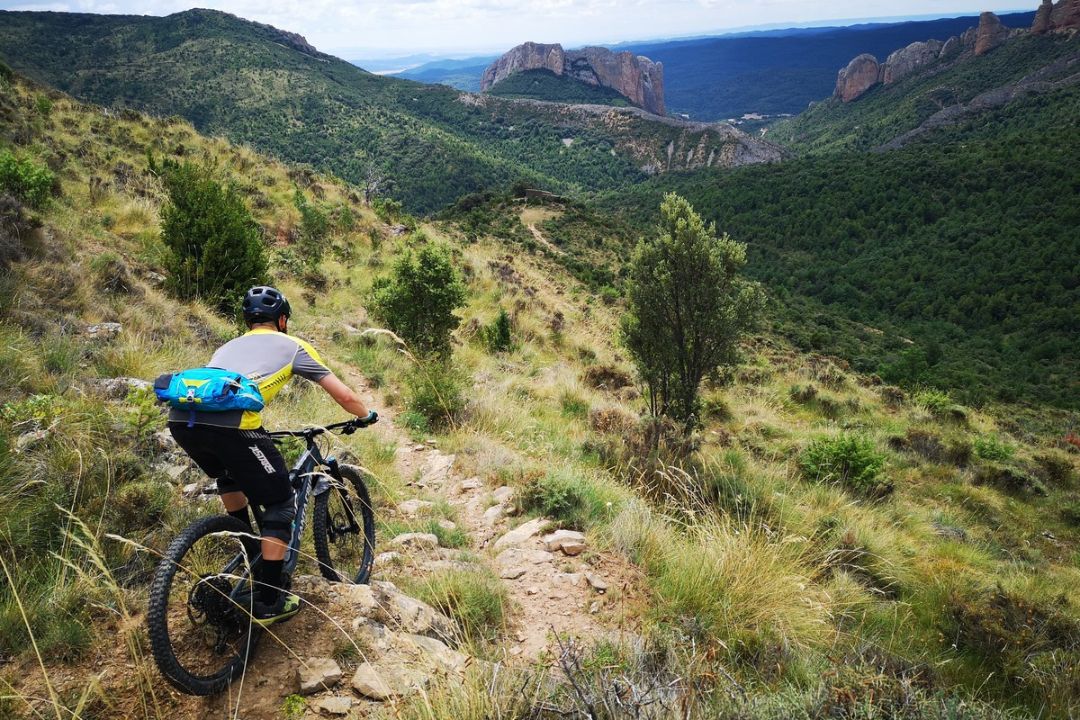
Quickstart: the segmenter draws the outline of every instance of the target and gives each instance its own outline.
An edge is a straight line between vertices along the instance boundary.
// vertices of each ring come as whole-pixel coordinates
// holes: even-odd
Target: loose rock
[[[398,511],[408,517],[413,517],[424,511],[433,507],[433,503],[428,501],[413,499],[402,502],[398,506]]]
[[[390,546],[401,549],[436,549],[439,545],[438,536],[428,533],[404,533],[392,539],[389,544]]]
[[[497,550],[502,548],[520,544],[532,538],[544,530],[551,522],[545,518],[536,518],[527,522],[502,536],[495,542],[494,547]]]
[[[514,566],[503,569],[500,573],[500,579],[515,580],[526,574],[526,569],[519,566]]]
[[[110,339],[118,335],[122,332],[122,324],[115,322],[104,322],[86,326],[83,331],[93,339]]]
[[[581,532],[566,530],[559,530],[543,538],[546,548],[550,551],[562,550],[566,555],[575,556],[581,553],[586,548],[585,537]]]
[[[317,698],[313,701],[311,706],[314,710],[330,715],[347,715],[351,710],[353,703],[353,699],[346,696],[332,696]]]
[[[606,592],[609,586],[602,578],[595,574],[586,572],[585,577],[590,586],[599,593],[602,594]]]
[[[297,669],[297,682],[299,695],[309,695],[332,688],[342,679],[342,672],[337,662],[329,658],[310,658]]]

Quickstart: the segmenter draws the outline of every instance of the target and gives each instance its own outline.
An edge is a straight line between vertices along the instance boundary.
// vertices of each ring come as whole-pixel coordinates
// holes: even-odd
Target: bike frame
[[[307,520],[307,508],[312,496],[318,496],[331,490],[333,480],[340,481],[337,460],[333,457],[324,457],[316,441],[317,436],[336,428],[332,426],[302,431],[284,431],[268,433],[272,438],[301,437],[305,439],[307,446],[289,473],[290,484],[294,487],[296,502],[296,513],[283,567],[283,575],[291,576],[299,562],[301,541]],[[261,553],[248,563],[243,553],[239,553],[226,567],[223,572],[227,574],[235,573],[246,581],[261,559]],[[229,595],[235,600],[248,591],[249,582],[239,582]],[[261,521],[261,512],[258,507],[252,506],[257,524]],[[319,472],[317,468],[326,468],[329,472]],[[350,518],[351,522],[356,523],[355,518]]]

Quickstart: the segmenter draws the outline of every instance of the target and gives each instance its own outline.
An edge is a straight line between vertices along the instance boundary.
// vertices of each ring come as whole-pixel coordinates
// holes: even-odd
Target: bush
[[[452,313],[466,303],[466,287],[451,262],[449,251],[445,248],[425,241],[418,252],[409,249],[395,264],[391,277],[378,279],[373,289],[373,311],[416,350],[423,354],[446,356],[450,351],[450,334],[459,325],[460,319]]]
[[[35,208],[41,208],[48,202],[55,180],[53,173],[45,166],[39,165],[28,159],[19,159],[11,151],[3,150],[0,154],[0,190],[9,194]]]
[[[627,289],[629,307],[622,323],[621,338],[647,387],[652,414],[669,416],[692,428],[698,422],[699,388],[704,375],[735,363],[739,339],[755,324],[765,299],[759,286],[741,278],[738,273],[746,261],[746,247],[725,235],[717,236],[715,226],[707,226],[686,200],[673,193],[666,195],[660,207],[661,221],[657,238],[640,242],[632,260]]]
[[[482,336],[490,351],[494,353],[510,351],[513,346],[510,317],[504,308],[500,307],[498,315],[492,323],[482,329]]]
[[[434,360],[420,363],[412,368],[406,377],[406,404],[407,414],[406,421],[414,429],[422,432],[438,430],[453,426],[459,418],[465,406],[464,390],[467,384],[465,376],[448,361]]]
[[[886,457],[876,449],[871,439],[852,434],[845,434],[832,438],[823,438],[816,440],[801,453],[799,463],[804,476],[811,482],[838,484],[859,494],[869,497],[880,497],[893,492],[892,483],[882,478]]]
[[[1076,474],[1075,468],[1070,458],[1064,453],[1053,449],[1035,454],[1034,460],[1040,476],[1046,481],[1061,487],[1069,487],[1074,483]]]
[[[995,463],[988,463],[978,467],[975,472],[974,481],[976,485],[989,485],[1009,494],[1031,494],[1041,496],[1047,495],[1046,489],[1041,482],[1023,470],[1014,466]]]
[[[919,428],[908,428],[905,438],[897,438],[890,442],[898,450],[907,450],[915,453],[932,462],[951,464],[960,467],[966,466],[970,462],[972,454],[972,445],[966,438],[953,438],[945,440],[932,431]]]
[[[1014,456],[1016,449],[1015,447],[999,440],[996,436],[990,435],[984,435],[976,438],[974,442],[974,449],[975,453],[980,459],[994,461],[1005,461],[1009,460]]]
[[[553,469],[543,476],[531,480],[522,490],[519,502],[523,511],[537,513],[557,521],[565,527],[583,530],[602,518],[608,509],[616,500],[613,494],[605,491],[604,487],[584,477]]]
[[[442,570],[429,575],[411,589],[418,598],[456,620],[467,642],[492,641],[498,637],[506,620],[508,599],[503,583],[486,569],[477,568],[468,570]]]
[[[329,220],[325,214],[308,202],[301,190],[296,188],[294,198],[294,203],[301,215],[301,222],[299,230],[299,248],[303,264],[309,269],[316,267],[320,264],[327,245],[327,238],[330,226]]]
[[[268,280],[268,265],[259,229],[234,187],[224,187],[215,180],[209,169],[192,163],[180,164],[167,160],[161,169],[170,200],[162,210],[162,238],[169,251],[167,266],[169,273],[168,288],[178,297],[189,300],[201,299],[226,315],[236,311],[240,294],[252,285],[263,284]]]

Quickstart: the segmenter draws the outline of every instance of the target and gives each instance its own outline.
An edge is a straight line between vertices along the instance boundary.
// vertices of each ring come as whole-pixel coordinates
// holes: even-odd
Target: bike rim
[[[338,575],[346,580],[355,581],[364,566],[367,550],[361,499],[346,482],[344,487],[335,485],[328,492],[326,527],[326,539],[331,559]]]
[[[250,591],[250,562],[243,553],[243,547],[238,536],[223,532],[203,535],[192,544],[177,563],[166,601],[165,615],[172,652],[179,666],[196,680],[211,680],[230,675],[235,667],[243,664],[253,646],[253,627],[250,621],[253,597]]]

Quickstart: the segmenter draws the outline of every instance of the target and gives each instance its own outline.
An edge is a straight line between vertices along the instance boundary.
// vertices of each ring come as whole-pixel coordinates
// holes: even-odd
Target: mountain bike
[[[251,622],[255,581],[261,559],[260,540],[242,521],[225,514],[200,519],[181,532],[165,551],[151,583],[147,622],[153,656],[161,673],[173,686],[185,693],[204,696],[219,693],[240,676],[253,656],[264,629]],[[292,437],[304,439],[306,447],[290,472],[290,480],[296,491],[296,514],[284,563],[283,584],[287,590],[300,557],[309,500],[313,497],[312,533],[319,572],[329,581],[360,584],[368,583],[373,563],[375,537],[374,516],[363,473],[354,466],[340,464],[333,456],[325,456],[316,439],[329,432],[348,434],[368,425],[357,419],[332,425],[269,433],[277,441]],[[257,524],[261,515],[260,508],[253,508]]]

